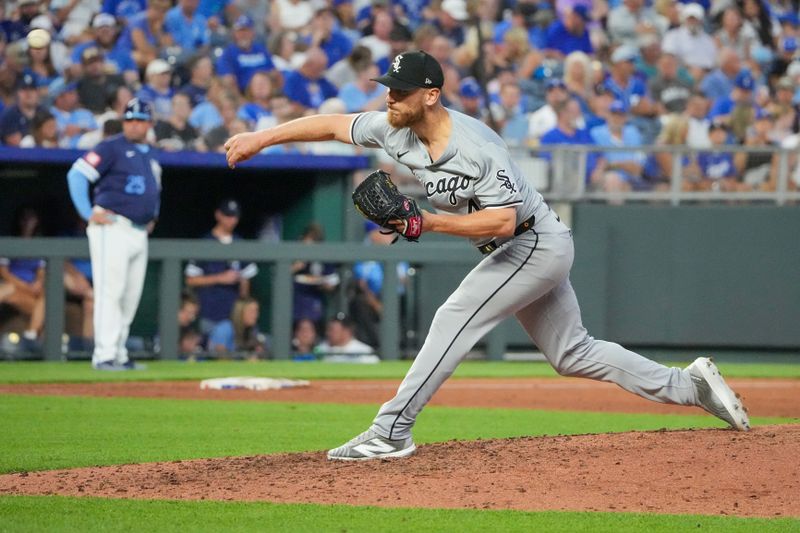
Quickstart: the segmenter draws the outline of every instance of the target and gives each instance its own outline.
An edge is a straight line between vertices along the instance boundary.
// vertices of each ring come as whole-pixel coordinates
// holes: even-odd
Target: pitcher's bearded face
[[[424,116],[423,97],[422,90],[405,91],[396,89],[390,89],[387,93],[387,118],[390,125],[395,128],[399,128],[410,127],[420,122]]]

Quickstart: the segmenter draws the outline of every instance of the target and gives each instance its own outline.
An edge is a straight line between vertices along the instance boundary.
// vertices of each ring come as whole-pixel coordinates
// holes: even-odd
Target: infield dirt
[[[800,468],[800,425],[761,426],[748,433],[719,429],[522,438],[424,444],[411,459],[350,463],[328,462],[323,452],[153,463],[14,474],[0,476],[0,494],[59,494],[124,498],[246,500],[410,507],[511,509],[526,510],[583,510],[757,516],[800,516]],[[615,387],[587,380],[450,380],[437,395],[433,404],[496,407],[554,408],[627,412],[693,412],[684,407],[664,406],[642,400]],[[261,392],[237,391],[200,391],[197,383],[159,383],[1,386],[0,393],[170,397],[275,401],[323,401],[344,403],[347,389],[362,403],[379,403],[392,393],[398,382],[319,382],[306,389]],[[800,382],[779,380],[729,380],[743,394],[752,414],[763,416],[799,416]]]

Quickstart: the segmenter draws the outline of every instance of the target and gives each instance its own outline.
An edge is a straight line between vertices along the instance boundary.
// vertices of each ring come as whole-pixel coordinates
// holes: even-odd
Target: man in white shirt
[[[662,48],[664,52],[677,56],[690,71],[695,79],[701,79],[706,72],[714,68],[717,63],[717,46],[713,38],[705,32],[703,27],[704,15],[704,9],[700,4],[693,3],[684,5],[681,11],[682,23],[680,27],[666,32]]]
[[[567,89],[563,80],[559,78],[551,78],[546,83],[546,104],[530,115],[529,124],[528,135],[530,143],[538,144],[541,136],[556,127],[557,121],[556,113],[554,108],[567,99],[568,95]]]

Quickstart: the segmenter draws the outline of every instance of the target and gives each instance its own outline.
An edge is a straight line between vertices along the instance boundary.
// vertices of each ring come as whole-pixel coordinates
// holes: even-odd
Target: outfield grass
[[[471,532],[643,532],[710,531],[770,533],[800,530],[800,519],[769,519],[680,515],[659,515],[630,513],[532,512],[481,510],[425,509],[396,509],[369,507],[230,502],[197,502],[116,500],[99,498],[25,497],[0,497],[0,531],[31,532],[59,531],[64,533],[143,531],[175,532],[198,531],[276,531],[297,532],[314,531],[349,532],[437,532],[448,531]]]
[[[301,404],[268,402],[36,396],[0,395],[0,417],[6,430],[0,442],[0,472],[24,471],[85,466],[328,449],[348,440],[368,427],[377,409],[376,405]],[[418,443],[512,437],[516,436],[596,433],[695,427],[725,427],[724,423],[713,417],[704,415],[665,415],[551,411],[515,409],[463,408],[430,406],[423,411],[413,432]],[[753,424],[772,424],[790,421],[784,418],[754,418]]]
[[[148,361],[146,370],[131,372],[100,372],[92,370],[88,362],[0,362],[0,383],[94,382],[105,381],[199,380],[208,378],[238,376],[279,377],[302,379],[402,379],[410,365],[411,361],[387,361],[372,365],[311,362],[273,361],[252,362],[224,361],[199,362],[195,363],[175,361]],[[466,378],[483,377],[490,378],[557,377],[556,373],[547,362],[500,362],[468,361],[461,364],[456,371],[454,378]],[[721,372],[728,377],[779,378],[800,379],[800,364],[758,364],[738,363],[720,363]],[[689,361],[669,363],[681,367],[688,365]]]

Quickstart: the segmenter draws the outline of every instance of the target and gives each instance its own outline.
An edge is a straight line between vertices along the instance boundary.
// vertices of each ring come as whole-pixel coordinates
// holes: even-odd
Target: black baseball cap
[[[152,110],[150,105],[147,101],[142,101],[137,98],[133,98],[127,103],[125,111],[122,117],[124,121],[135,120],[139,120],[148,121],[152,120]]]
[[[443,73],[440,65],[435,58],[423,51],[410,51],[397,55],[389,66],[388,73],[373,80],[389,88],[403,90],[411,90],[419,88],[441,88],[444,81]]]
[[[228,198],[223,200],[218,207],[219,211],[223,213],[225,216],[240,217],[241,213],[241,209],[240,205],[238,201],[232,198]]]

